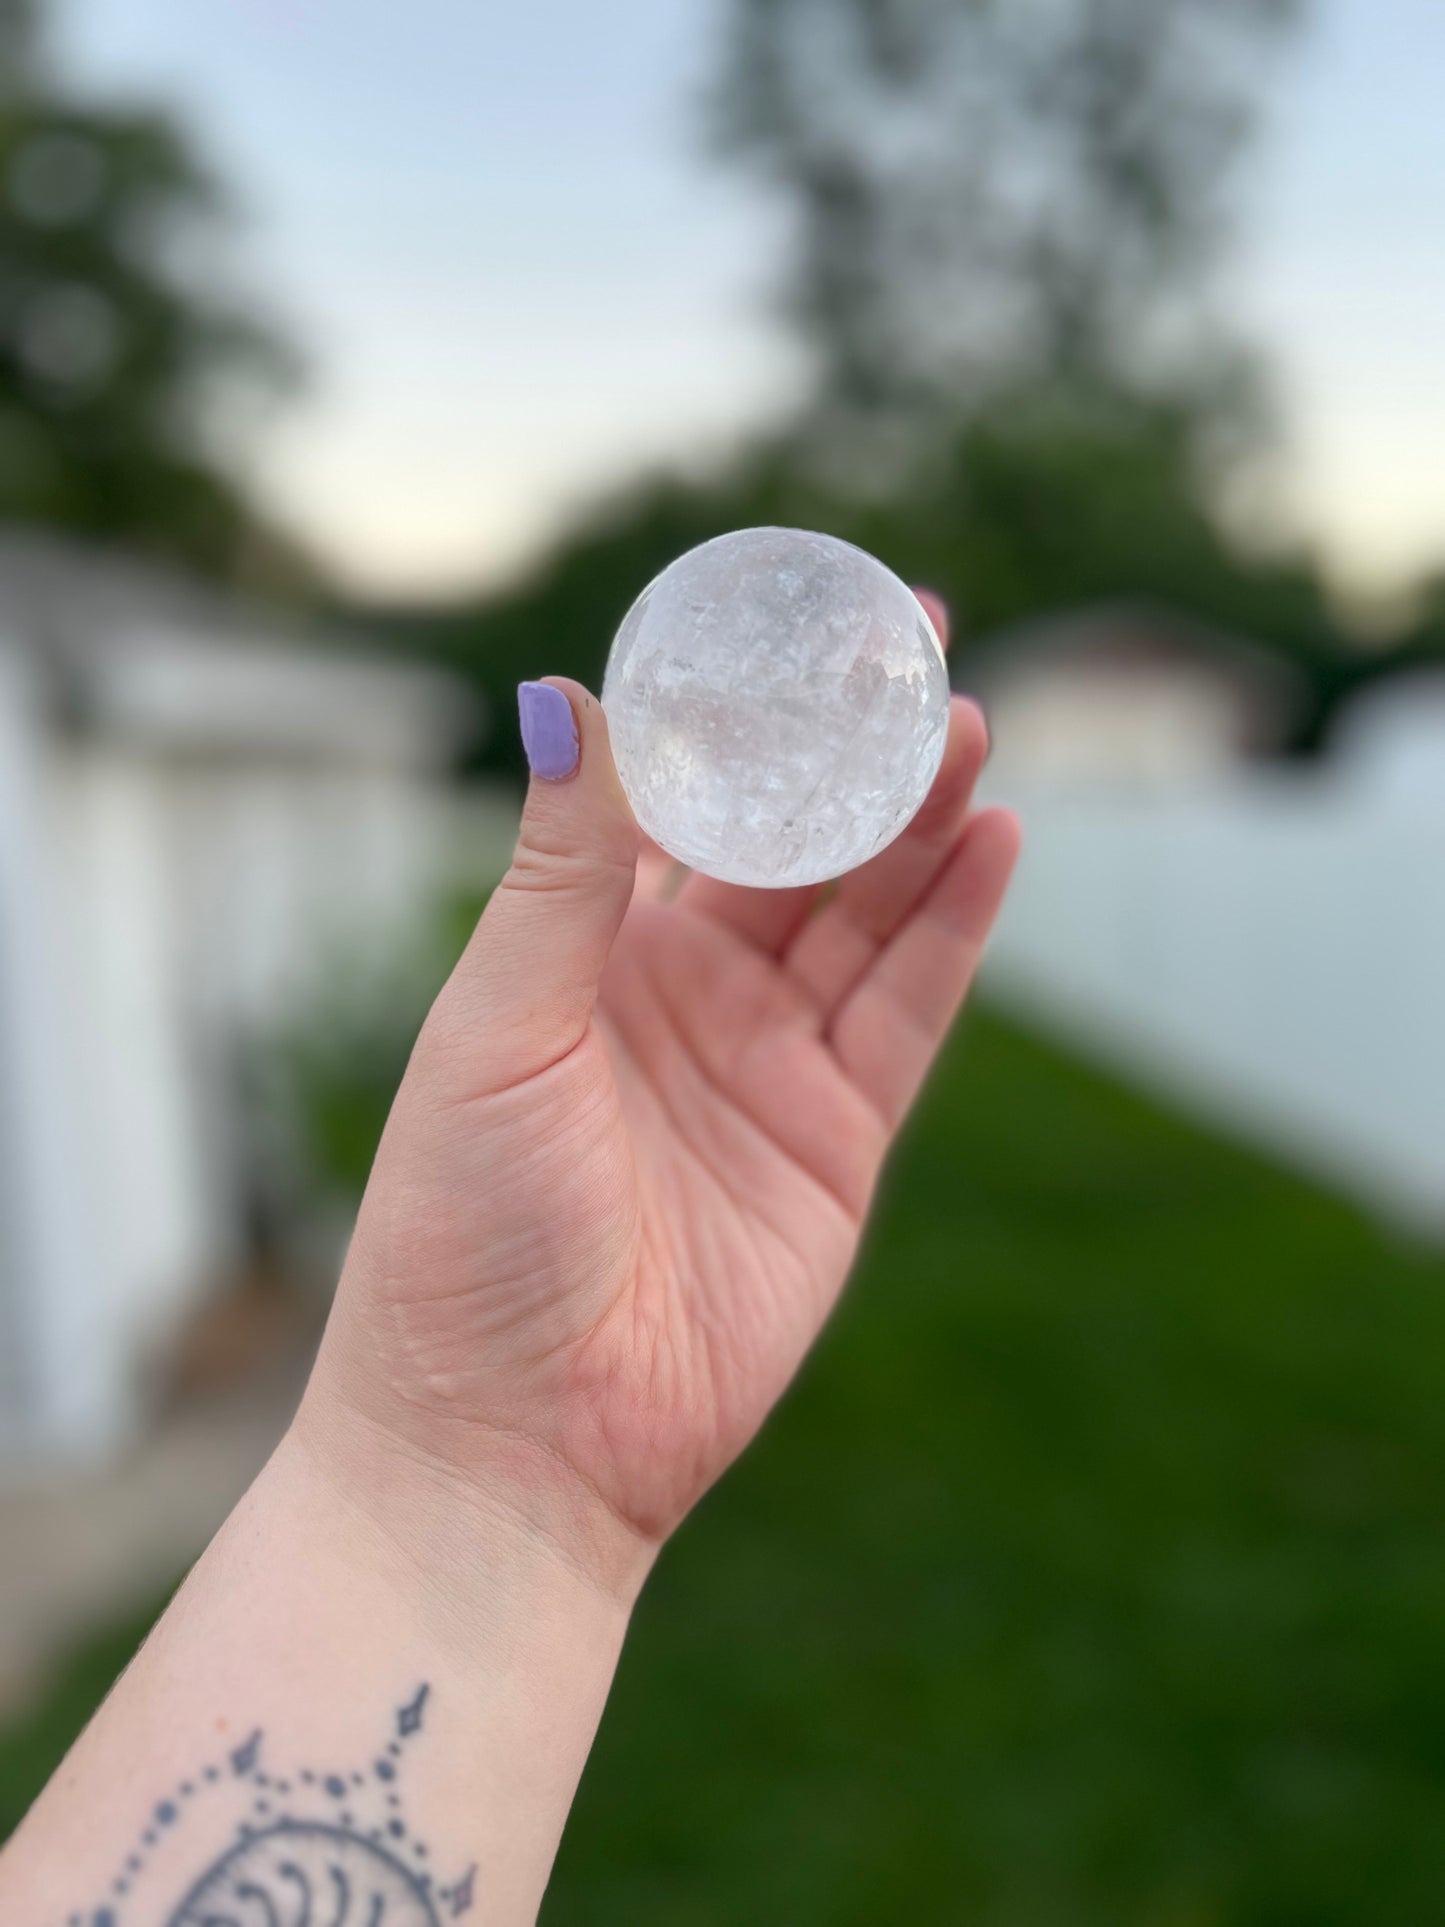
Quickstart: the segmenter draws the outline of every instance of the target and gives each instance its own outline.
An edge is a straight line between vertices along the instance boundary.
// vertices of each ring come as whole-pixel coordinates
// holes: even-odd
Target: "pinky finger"
[[[1017,858],[1021,832],[1016,818],[1006,810],[990,809],[970,819],[955,850],[934,886],[882,951],[839,1010],[830,1028],[830,1041],[839,1065],[891,1131],[898,1125],[921,1084],[969,987]]]

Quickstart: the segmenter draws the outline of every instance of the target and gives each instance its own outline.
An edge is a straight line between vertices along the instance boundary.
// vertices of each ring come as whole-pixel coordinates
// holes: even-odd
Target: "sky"
[[[310,377],[297,397],[247,433],[252,486],[351,588],[389,596],[439,596],[504,580],[624,478],[662,462],[703,466],[798,392],[802,364],[768,305],[784,239],[776,213],[756,189],[719,169],[703,151],[697,112],[725,0],[527,0],[56,0],[56,36],[68,73],[110,93],[169,98],[188,115],[241,204],[233,271],[309,354]],[[1441,0],[1315,0],[1308,32],[1268,73],[1265,128],[1251,166],[1228,304],[1270,356],[1280,397],[1284,453],[1259,495],[1263,520],[1314,543],[1347,593],[1384,597],[1445,555],[1445,119],[1439,108],[1445,25]]]

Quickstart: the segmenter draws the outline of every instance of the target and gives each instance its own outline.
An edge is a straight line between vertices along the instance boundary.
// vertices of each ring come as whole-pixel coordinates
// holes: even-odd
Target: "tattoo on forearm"
[[[100,1906],[68,1916],[69,1927],[194,1927],[433,1927],[471,1911],[476,1867],[442,1882],[431,1869],[429,1848],[406,1818],[401,1784],[409,1747],[424,1730],[431,1689],[423,1682],[396,1712],[389,1732],[374,1756],[359,1768],[306,1767],[287,1772],[268,1760],[264,1731],[258,1730],[186,1779],[159,1801]],[[175,1894],[142,1897],[153,1885],[159,1859],[173,1861],[182,1833],[214,1832],[217,1811],[236,1808],[238,1795],[244,1816],[232,1823],[222,1849]]]

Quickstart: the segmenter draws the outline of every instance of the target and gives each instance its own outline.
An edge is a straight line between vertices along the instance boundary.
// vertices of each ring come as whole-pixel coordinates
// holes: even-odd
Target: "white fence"
[[[1005,777],[994,785],[1021,812],[1026,832],[1024,859],[986,968],[994,998],[1416,1232],[1445,1237],[1445,796],[1403,795],[1355,781],[1336,770],[1230,778],[1223,786],[1180,795],[1030,794]]]
[[[51,730],[43,690],[28,660],[0,643],[0,1471],[112,1454],[142,1419],[149,1372],[185,1313],[242,1258],[244,1095],[238,1075],[247,1048],[287,1018],[335,958],[378,951],[421,922],[445,885],[499,869],[514,819],[511,797],[460,794],[438,774],[353,760],[254,755],[244,761],[137,752],[123,739],[90,740]]]

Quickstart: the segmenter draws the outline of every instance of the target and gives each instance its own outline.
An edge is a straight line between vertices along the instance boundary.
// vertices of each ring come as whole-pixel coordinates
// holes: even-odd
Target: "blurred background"
[[[1410,1923],[1445,1914],[1445,224],[1444,13],[1428,0],[552,0],[512,9],[449,0],[0,0],[0,1835],[13,1826],[173,1585],[267,1453],[301,1384],[377,1133],[417,1024],[506,856],[520,792],[513,684],[552,671],[598,683],[612,630],[651,573],[711,533],[769,521],[834,530],[952,602],[955,678],[991,715],[990,794],[1024,814],[1027,852],[982,991],[897,1154],[860,1276],[764,1441],[686,1526],[646,1596],[545,1914],[557,1922]]]

